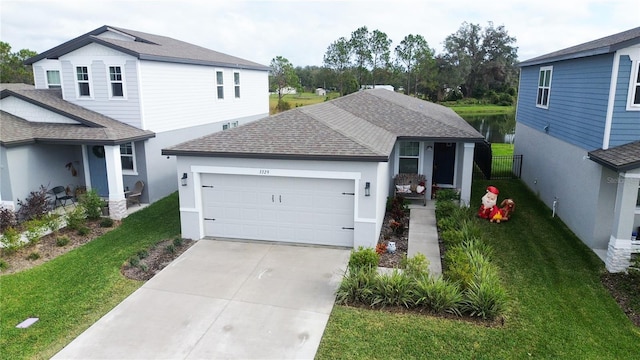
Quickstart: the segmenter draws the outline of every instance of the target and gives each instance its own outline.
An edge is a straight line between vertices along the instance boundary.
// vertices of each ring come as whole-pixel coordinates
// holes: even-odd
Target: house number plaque
[[[260,175],[269,175],[269,170],[267,169],[260,169],[259,172]]]

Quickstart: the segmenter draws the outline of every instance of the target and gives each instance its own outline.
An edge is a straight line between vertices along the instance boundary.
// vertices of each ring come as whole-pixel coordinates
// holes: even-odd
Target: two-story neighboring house
[[[41,185],[52,187],[57,185],[92,188],[109,200],[111,217],[120,218],[126,213],[125,191],[139,181],[145,183],[142,202],[154,202],[177,189],[175,157],[163,156],[160,149],[204,135],[234,127],[268,116],[268,67],[171,38],[108,26],[103,26],[44,52],[26,61],[33,66],[35,86],[3,85],[0,103],[2,112],[0,200],[11,202],[22,199]]]
[[[616,272],[625,270],[629,264],[632,245],[632,233],[637,231],[640,224],[640,198],[638,191],[640,176],[640,27],[531,59],[521,63],[520,87],[518,100],[515,153],[524,155],[522,179],[564,221],[583,242],[603,258],[609,271]]]

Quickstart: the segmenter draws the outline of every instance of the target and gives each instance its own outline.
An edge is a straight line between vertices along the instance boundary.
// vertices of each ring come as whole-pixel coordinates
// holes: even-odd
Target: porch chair
[[[139,205],[140,205],[140,197],[144,188],[144,182],[139,180],[134,184],[134,188],[127,194],[126,195],[127,200],[127,204],[131,204],[135,203]]]
[[[64,186],[55,186],[51,191],[55,198],[54,202],[54,206],[56,206],[56,208],[59,203],[61,205],[59,206],[66,205],[67,200],[71,200],[72,204],[76,203],[75,202],[74,198],[72,195],[68,195]]]

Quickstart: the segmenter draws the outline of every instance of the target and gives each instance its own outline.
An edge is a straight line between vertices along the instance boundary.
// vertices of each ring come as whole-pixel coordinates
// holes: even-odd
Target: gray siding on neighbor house
[[[544,127],[549,125],[549,135],[562,140],[586,150],[601,148],[603,139],[613,59],[613,54],[606,54],[592,57],[553,63],[544,65],[552,65],[553,69],[548,109],[536,108],[536,101],[539,71],[542,66],[531,66],[522,68],[517,109],[517,121],[539,132],[544,133]]]
[[[617,80],[616,93],[614,103],[614,108],[609,147],[619,146],[640,139],[640,111],[630,111],[626,110],[628,99],[628,94],[630,90],[630,81],[632,69],[632,62],[628,55],[624,55],[620,57],[619,70]]]
[[[617,184],[615,180],[618,174],[597,164],[586,157],[587,152],[579,147],[562,141],[521,123],[517,123],[514,154],[523,154],[522,179],[531,190],[536,193],[549,208],[549,217],[552,213],[551,209],[555,197],[558,199],[557,214],[568,227],[590,248],[607,249],[613,220],[613,211]],[[528,204],[518,203],[518,199],[514,199],[520,208]]]
[[[78,99],[77,94],[77,85],[75,75],[75,67],[88,65],[86,64],[73,64],[69,61],[61,60],[64,92],[65,100],[84,107],[125,123],[139,128],[141,127],[139,91],[136,64],[136,60],[127,60],[125,65],[106,63],[101,60],[95,60],[90,63],[90,81],[91,98],[86,98]],[[109,66],[121,66],[123,73],[123,83],[125,87],[125,97],[121,98],[110,98]]]

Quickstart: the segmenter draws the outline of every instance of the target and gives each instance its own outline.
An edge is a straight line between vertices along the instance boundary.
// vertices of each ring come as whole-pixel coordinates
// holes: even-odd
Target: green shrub
[[[2,272],[8,269],[9,268],[9,264],[3,259],[0,259],[0,272]]]
[[[86,213],[86,217],[91,220],[95,220],[100,218],[102,213],[102,208],[105,204],[104,200],[100,198],[97,192],[93,189],[79,197],[79,204],[85,209]]]
[[[84,236],[88,235],[91,231],[89,227],[83,225],[78,229],[77,230],[78,235]]]
[[[41,186],[39,190],[31,192],[24,201],[18,199],[17,204],[19,207],[16,213],[19,222],[24,222],[32,219],[36,219],[41,217],[48,213],[51,208],[51,204],[48,198],[48,190],[45,186]]]
[[[59,230],[60,226],[60,220],[61,216],[58,214],[52,213],[48,213],[41,218],[42,222],[43,225],[49,230],[54,233]]]
[[[181,247],[184,243],[183,239],[179,237],[178,237],[173,240],[173,245],[177,248]]]
[[[459,206],[451,201],[436,201],[436,207],[435,211],[436,213],[436,217],[439,218],[449,217],[452,212],[456,209],[460,207]]]
[[[86,216],[85,211],[83,207],[78,206],[68,213],[67,212],[66,217],[67,227],[72,230],[78,230],[83,227],[86,221]]]
[[[427,276],[418,280],[414,289],[414,301],[416,306],[422,306],[436,313],[448,313],[460,316],[463,303],[463,293],[458,283],[445,281],[442,277],[437,277]]]
[[[375,280],[377,273],[365,268],[355,268],[345,274],[339,287],[336,293],[336,302],[343,305],[363,303],[361,304],[371,305]]]
[[[41,238],[44,231],[44,225],[42,220],[36,219],[32,219],[22,224],[26,229],[25,235],[28,241],[28,243],[32,245],[37,243]]]
[[[147,272],[149,269],[148,265],[144,263],[140,263],[138,266],[139,269],[144,272]]]
[[[464,240],[464,234],[461,230],[455,229],[449,229],[441,232],[441,236],[443,243],[449,247],[455,246],[461,244]]]
[[[115,224],[114,223],[113,219],[105,217],[100,222],[100,227],[105,228],[111,227]]]
[[[482,238],[484,234],[482,230],[477,221],[468,219],[463,221],[459,224],[459,228],[463,235],[464,240],[478,239]]]
[[[288,102],[284,100],[280,99],[278,102],[277,106],[276,104],[276,109],[280,112],[285,111],[291,109],[291,104]]]
[[[449,216],[454,218],[461,222],[466,221],[475,220],[476,216],[475,211],[469,207],[463,206],[461,207],[454,204],[455,208],[450,212]]]
[[[10,254],[14,252],[22,246],[21,241],[21,235],[19,231],[12,227],[10,227],[4,230],[2,242],[4,243],[3,253]]]
[[[3,233],[6,229],[10,227],[14,227],[17,225],[16,216],[15,212],[12,210],[7,208],[1,207],[0,208],[0,233]]]
[[[439,201],[445,201],[458,200],[460,199],[460,195],[458,191],[454,189],[439,189],[436,193],[436,200]]]
[[[66,246],[69,242],[70,240],[68,236],[64,235],[56,238],[56,246],[61,247]]]
[[[457,229],[459,227],[459,223],[455,218],[451,217],[447,217],[443,216],[444,217],[439,217],[437,220],[437,225],[440,230],[440,231],[453,230]]]
[[[404,273],[407,277],[415,279],[419,279],[423,277],[428,276],[429,272],[429,261],[426,256],[418,252],[415,256],[408,258],[406,257],[401,260],[401,265],[404,269]]]
[[[139,259],[143,259],[149,256],[149,252],[148,251],[143,249],[137,252],[137,257],[138,255]]]
[[[41,257],[39,253],[37,252],[32,252],[27,256],[27,260],[36,260],[40,258]]]
[[[379,256],[373,248],[365,248],[361,246],[356,250],[352,250],[349,261],[348,266],[349,271],[356,271],[360,269],[365,269],[370,271],[374,271],[377,267],[379,263]]]
[[[474,273],[470,259],[466,252],[459,246],[454,246],[447,250],[445,254],[444,259],[446,265],[446,269],[443,274],[444,278],[450,282],[457,283],[464,289],[466,289],[473,279]]]
[[[395,269],[389,274],[381,274],[375,277],[371,306],[403,306],[408,309],[413,303],[412,297],[413,295],[413,287],[414,279],[406,275],[402,272],[396,269]]]
[[[176,249],[176,247],[172,244],[170,244],[165,247],[165,251],[168,253],[172,253],[171,254],[175,253]]]
[[[138,256],[134,255],[135,256],[131,256],[128,260],[129,265],[132,267],[138,267],[140,263],[140,259]]]
[[[496,269],[493,267],[489,266],[478,269],[473,279],[465,292],[465,297],[463,309],[464,313],[473,316],[481,317],[483,319],[493,319],[502,314],[506,310],[507,304],[507,297],[506,292],[499,280]]]

